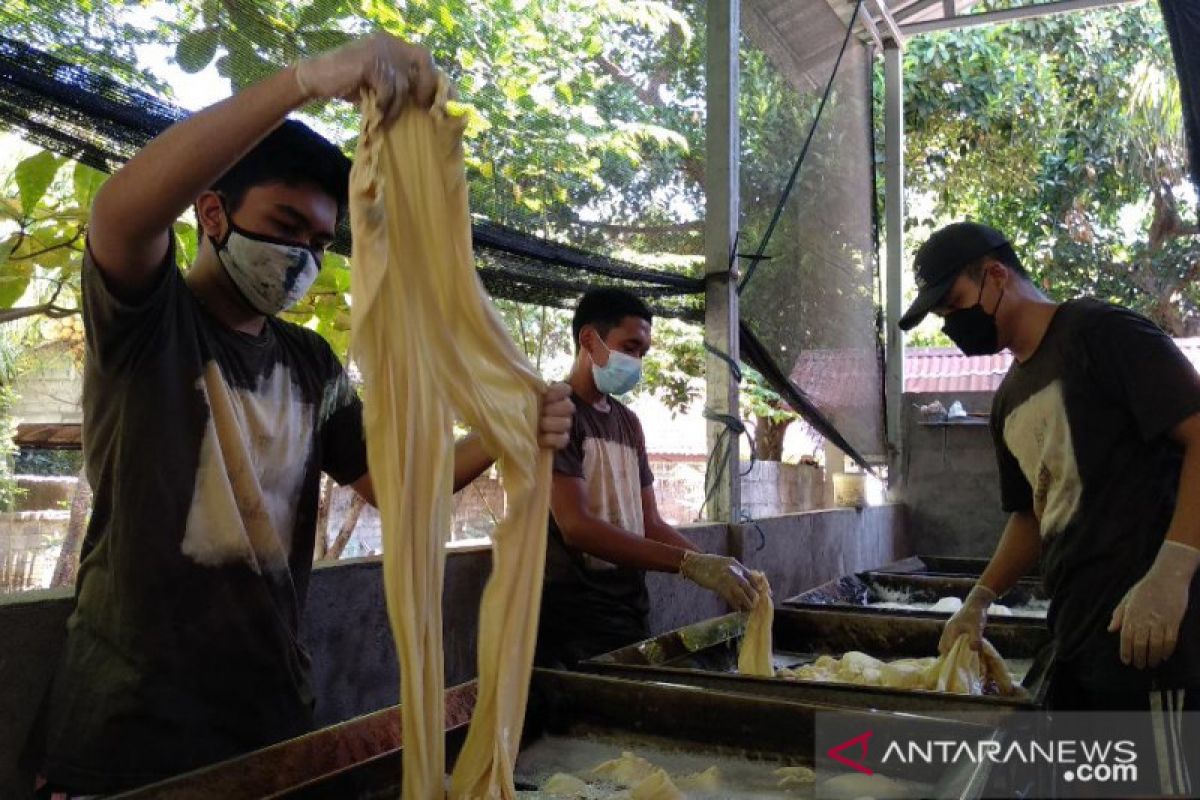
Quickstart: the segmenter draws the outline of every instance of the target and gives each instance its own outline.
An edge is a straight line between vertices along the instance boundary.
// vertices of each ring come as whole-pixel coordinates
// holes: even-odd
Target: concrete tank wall
[[[985,425],[953,425],[939,426],[923,424],[916,406],[939,400],[948,408],[953,400],[960,400],[967,412],[987,412],[991,409],[992,393],[948,393],[904,395],[905,443],[900,499],[910,509],[910,542],[913,552],[923,554],[989,557],[993,552],[1007,519],[1000,506],[998,471],[989,427]]]
[[[398,671],[384,601],[380,559],[368,558],[323,564],[314,568],[300,637],[312,655],[318,722],[324,726],[398,702]],[[868,568],[908,555],[904,508],[897,505],[856,510],[842,509],[764,519],[747,526],[704,525],[684,526],[681,530],[706,551],[742,557],[748,567],[767,572],[777,601],[847,572]],[[62,647],[66,621],[74,598],[70,589],[0,596],[0,799],[29,796],[16,790],[28,781],[18,777],[17,758],[33,724]],[[445,659],[448,685],[474,677],[479,600],[490,569],[490,550],[478,547],[454,550],[447,557],[443,605]],[[648,583],[652,599],[651,628],[657,633],[727,613],[720,598],[675,575],[649,574]]]

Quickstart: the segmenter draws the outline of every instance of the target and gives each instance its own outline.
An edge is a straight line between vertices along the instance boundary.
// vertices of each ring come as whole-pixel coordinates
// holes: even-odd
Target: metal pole
[[[705,343],[737,361],[739,357],[738,330],[739,325],[735,248],[739,211],[739,123],[738,116],[740,0],[706,0],[707,53],[706,62],[706,217],[705,221],[706,289]],[[713,456],[707,480],[717,482],[706,487],[710,495],[706,514],[711,521],[739,522],[740,502],[739,437],[721,423],[709,420],[706,430],[709,453],[721,443],[722,449]],[[727,364],[710,353],[706,357],[707,407],[712,413],[738,417],[738,384]]]
[[[886,254],[886,381],[888,445],[891,457],[890,482],[893,487],[899,485],[898,467],[903,446],[904,341],[898,323],[903,311],[904,213],[904,166],[903,51],[897,42],[888,42],[884,52],[885,82],[885,206]]]

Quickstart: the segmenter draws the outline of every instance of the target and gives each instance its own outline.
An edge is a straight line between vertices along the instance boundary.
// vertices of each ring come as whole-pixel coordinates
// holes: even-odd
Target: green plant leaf
[[[332,29],[315,31],[303,34],[303,38],[309,52],[313,55],[338,48],[348,43],[353,37],[341,30]]]
[[[76,163],[73,173],[74,196],[79,208],[85,212],[89,211],[96,193],[109,176],[82,163]]]
[[[18,163],[15,169],[15,175],[22,213],[28,218],[43,198],[63,163],[62,159],[49,152],[44,150]]]
[[[310,27],[323,24],[339,13],[342,5],[341,0],[317,0],[301,11],[298,20],[298,27]]]
[[[175,60],[183,71],[189,73],[195,73],[204,69],[214,58],[219,41],[219,36],[217,28],[207,28],[191,32],[183,36],[176,47]]]
[[[33,270],[32,264],[24,261],[10,261],[0,266],[0,308],[10,309],[21,299],[29,285]],[[9,248],[0,244],[0,253]]]

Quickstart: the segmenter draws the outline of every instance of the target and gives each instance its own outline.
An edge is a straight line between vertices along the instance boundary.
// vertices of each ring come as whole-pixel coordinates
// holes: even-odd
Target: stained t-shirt
[[[142,301],[128,304],[112,293],[89,256],[83,266],[84,316],[87,344],[83,397],[83,437],[88,478],[94,490],[94,505],[84,544],[64,655],[50,695],[46,721],[49,778],[87,793],[136,785],[311,730],[313,698],[308,655],[296,637],[312,564],[319,481],[322,470],[344,485],[367,472],[361,405],[333,351],[316,332],[270,317],[257,337],[229,329],[208,314],[188,288],[170,252],[154,287]]]
[[[1118,307],[1085,298],[1060,305],[1037,351],[1023,363],[1014,363],[996,394],[991,423],[999,461],[1002,502],[1006,512],[1033,511],[1041,524],[1043,581],[1052,599],[1048,617],[1060,659],[1076,665],[1099,686],[1137,687],[1156,679],[1161,685],[1200,684],[1200,574],[1194,583],[1176,654],[1157,674],[1126,667],[1119,663],[1119,634],[1106,633],[1113,611],[1128,590],[1149,570],[1164,540],[1175,506],[1183,450],[1169,436],[1176,425],[1200,410],[1200,377],[1171,339],[1148,319]]]
[[[645,638],[649,600],[643,571],[614,565],[567,545],[551,513],[539,642],[539,661],[546,663],[551,652],[560,657],[548,659],[567,663]],[[590,514],[634,535],[645,535],[640,493],[653,483],[641,425],[634,413],[614,398],[605,397],[595,406],[573,393],[575,412],[567,446],[555,454],[554,473],[583,480]]]

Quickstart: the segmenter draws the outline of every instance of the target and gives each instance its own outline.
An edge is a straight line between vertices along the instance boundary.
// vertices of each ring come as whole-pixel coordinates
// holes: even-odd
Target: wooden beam
[[[707,165],[705,185],[706,206],[705,227],[706,284],[705,343],[726,356],[735,364],[739,361],[739,331],[736,244],[739,221],[739,76],[740,0],[706,0],[707,43],[706,62],[706,147]],[[708,520],[733,524],[740,521],[740,437],[722,423],[710,418],[707,423],[708,451],[713,454],[705,481]],[[726,362],[709,351],[706,357],[706,412],[739,420],[739,382]]]
[[[893,11],[894,18],[901,23],[927,10],[932,7],[944,2],[946,0],[917,0]]]
[[[866,30],[873,40],[880,52],[884,49],[884,41],[879,30],[869,12],[865,8],[860,15],[863,28]]]
[[[1132,4],[1142,0],[1054,0],[1019,7],[981,13],[960,15],[952,18],[905,24],[901,24],[901,31],[908,37],[927,33],[1030,19],[1059,14],[1091,10]]]
[[[904,405],[903,401],[905,348],[903,334],[899,329],[898,322],[903,312],[904,236],[905,223],[904,204],[905,193],[904,134],[904,80],[903,53],[897,45],[884,51],[885,99],[885,208],[886,254],[886,327],[885,384],[887,436],[890,459],[889,484],[893,487],[901,485],[904,442],[903,434]]]
[[[19,447],[42,449],[60,449],[77,450],[81,449],[81,425],[77,423],[21,423],[17,425],[13,441]]]
[[[873,0],[879,11],[881,20],[888,33],[888,38],[899,47],[903,48],[904,36],[900,28],[887,5],[887,0]],[[868,13],[866,18],[871,18]],[[882,50],[882,43],[879,48]]]

